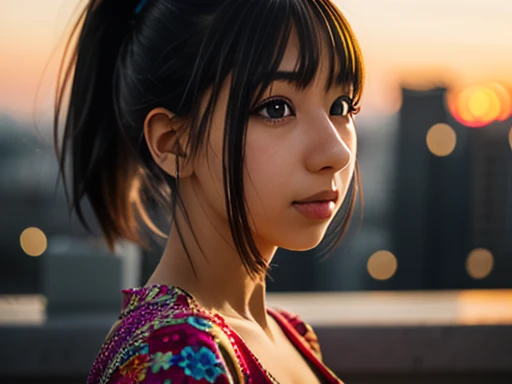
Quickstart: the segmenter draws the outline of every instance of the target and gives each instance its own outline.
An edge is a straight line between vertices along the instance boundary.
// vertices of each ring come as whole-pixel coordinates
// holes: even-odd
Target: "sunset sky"
[[[367,77],[364,112],[368,114],[392,113],[399,84],[404,83],[412,87],[425,87],[440,81],[454,85],[474,85],[492,79],[510,87],[512,79],[512,0],[336,0],[352,25],[360,41],[366,59]],[[51,53],[62,39],[65,26],[79,1],[75,0],[0,0],[0,114],[8,114],[21,119],[31,118],[33,111],[41,120],[50,116],[53,99],[53,82],[58,57],[54,57],[43,77],[43,71]],[[42,85],[36,99],[36,90],[40,80]]]

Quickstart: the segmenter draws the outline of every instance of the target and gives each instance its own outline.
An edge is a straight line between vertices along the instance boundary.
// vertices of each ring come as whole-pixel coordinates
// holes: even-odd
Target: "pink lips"
[[[338,197],[338,191],[323,191],[302,200],[293,202],[293,206],[305,217],[312,220],[324,220],[329,219],[333,215]]]

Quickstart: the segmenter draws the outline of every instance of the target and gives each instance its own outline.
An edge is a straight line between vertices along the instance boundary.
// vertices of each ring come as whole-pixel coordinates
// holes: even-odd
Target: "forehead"
[[[301,59],[300,43],[296,30],[292,27],[283,57],[280,63],[278,71],[281,72],[296,72],[299,67]],[[331,67],[329,53],[329,42],[322,38],[319,51],[319,62],[314,79],[320,81],[328,87],[329,89],[332,84],[326,84],[331,71],[337,74],[340,70],[341,63],[336,59],[335,60],[333,69]],[[353,88],[351,83],[346,85]]]
[[[300,61],[300,50],[298,36],[295,30],[292,28],[282,60],[279,67],[279,71],[293,72],[298,68]]]

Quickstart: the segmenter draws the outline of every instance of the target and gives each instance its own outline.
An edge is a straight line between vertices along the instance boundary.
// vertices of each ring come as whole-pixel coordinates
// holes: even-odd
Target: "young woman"
[[[320,243],[332,222],[331,248],[335,246],[347,227],[360,186],[356,155],[357,142],[354,118],[360,102],[363,80],[363,66],[359,45],[345,18],[330,0],[101,0],[89,2],[74,30],[79,39],[62,81],[56,107],[55,140],[59,147],[59,117],[63,109],[66,84],[71,83],[60,156],[61,173],[70,162],[72,174],[71,205],[86,226],[80,206],[84,196],[91,202],[109,248],[121,237],[145,246],[141,233],[141,222],[158,232],[148,213],[148,201],[155,202],[172,222],[160,262],[145,286],[124,290],[121,315],[104,342],[92,369],[87,383],[161,383],[338,383],[342,382],[324,365],[314,331],[294,314],[265,307],[265,276],[276,249],[309,250]],[[334,217],[345,200],[349,209]]]

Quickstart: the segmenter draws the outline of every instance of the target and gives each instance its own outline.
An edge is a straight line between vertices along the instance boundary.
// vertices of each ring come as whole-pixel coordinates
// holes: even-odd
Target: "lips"
[[[318,202],[316,203],[323,202],[332,202],[336,203],[338,199],[338,195],[339,195],[337,190],[333,191],[329,190],[330,191],[323,191],[310,196],[304,199],[297,201],[292,202],[295,204],[302,204],[311,203]]]
[[[298,201],[294,201],[292,204],[296,210],[309,220],[326,220],[332,217],[335,211],[336,203],[338,199],[338,191],[322,191],[322,192],[312,195],[304,199]]]

